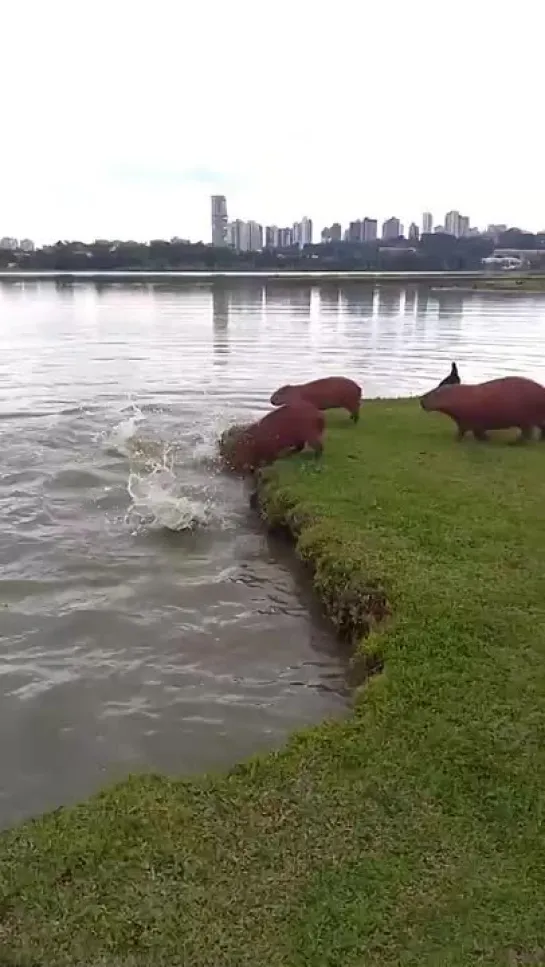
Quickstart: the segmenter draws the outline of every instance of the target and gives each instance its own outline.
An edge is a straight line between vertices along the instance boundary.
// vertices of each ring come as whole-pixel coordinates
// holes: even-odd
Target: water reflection
[[[280,308],[284,310],[297,310],[298,317],[310,316],[312,292],[312,286],[304,284],[288,284],[269,279],[265,285],[265,307],[273,309]]]
[[[373,312],[375,292],[374,286],[370,284],[360,284],[351,283],[342,286],[341,291],[342,303],[347,313],[359,316],[368,317],[372,316]]]
[[[405,315],[414,315],[415,308],[417,299],[417,288],[410,286],[405,289],[405,298],[404,311]]]
[[[418,288],[416,313],[417,319],[421,320],[428,314],[429,310],[430,292],[429,287],[425,286]]]
[[[229,327],[230,297],[230,290],[221,284],[215,284],[212,288],[213,341],[214,361],[216,365],[223,366],[227,365],[227,358],[229,354]]]
[[[261,310],[264,298],[264,286],[262,282],[256,280],[255,282],[242,281],[235,289],[231,288],[230,303],[234,309],[241,313],[253,313]]]
[[[321,308],[329,313],[338,311],[340,299],[340,287],[338,283],[333,282],[329,283],[322,283],[319,287],[319,300]]]
[[[464,293],[457,291],[450,292],[437,292],[435,295],[438,305],[438,314],[440,318],[446,316],[461,315],[464,307]]]
[[[396,286],[389,287],[380,285],[378,289],[377,294],[377,312],[383,316],[390,316],[399,315],[401,303],[401,290]]]

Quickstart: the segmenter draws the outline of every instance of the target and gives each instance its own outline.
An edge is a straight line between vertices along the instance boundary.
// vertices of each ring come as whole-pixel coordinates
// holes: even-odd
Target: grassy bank
[[[470,282],[462,280],[455,285],[444,286],[440,284],[433,288],[437,290],[453,288],[466,292],[496,292],[532,294],[545,292],[545,275],[532,274],[528,275],[513,274],[499,275],[482,277]]]
[[[225,776],[185,783],[154,777],[133,779],[74,809],[63,810],[0,837],[0,965],[161,965],[283,967],[442,967],[536,963],[545,944],[545,488],[545,445],[512,448],[502,444],[454,443],[452,425],[443,417],[422,413],[415,401],[366,403],[358,428],[344,416],[332,416],[322,471],[302,456],[271,471],[262,496],[271,520],[289,522],[298,534],[299,553],[316,567],[315,584],[346,635],[354,628],[371,633],[357,650],[359,675],[385,664],[358,692],[354,714],[346,722],[325,724],[294,736],[284,751],[246,763]]]

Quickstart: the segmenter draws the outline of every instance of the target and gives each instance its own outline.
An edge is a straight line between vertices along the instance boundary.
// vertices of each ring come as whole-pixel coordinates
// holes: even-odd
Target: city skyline
[[[397,216],[391,216],[383,220],[379,231],[379,219],[368,216],[351,221],[343,231],[342,223],[338,221],[322,228],[319,239],[322,244],[342,241],[355,243],[372,242],[388,242],[403,238],[417,242],[423,233],[443,233],[458,237],[485,234],[496,236],[507,230],[507,223],[491,223],[483,229],[471,225],[470,217],[453,208],[446,212],[442,222],[436,224],[432,212],[424,211],[419,222],[411,221],[406,231],[404,225]],[[318,243],[313,238],[313,220],[307,216],[289,226],[265,225],[255,220],[246,221],[238,218],[229,221],[226,195],[211,195],[211,244],[231,247],[239,251],[258,251],[266,247],[275,248],[286,248],[296,245],[302,248],[307,244]]]

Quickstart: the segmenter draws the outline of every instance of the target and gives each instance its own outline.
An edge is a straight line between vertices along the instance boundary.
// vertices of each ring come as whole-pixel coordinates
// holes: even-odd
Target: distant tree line
[[[13,268],[35,270],[93,271],[116,270],[279,270],[349,270],[450,271],[479,269],[483,258],[490,256],[495,248],[545,250],[545,233],[533,234],[510,229],[495,239],[484,234],[459,238],[443,233],[423,234],[418,241],[409,241],[402,237],[393,240],[361,243],[336,242],[283,249],[267,249],[257,252],[239,252],[232,249],[174,239],[170,241],[154,240],[149,242],[97,240],[90,244],[77,241],[64,241],[29,252],[0,249],[0,269]]]

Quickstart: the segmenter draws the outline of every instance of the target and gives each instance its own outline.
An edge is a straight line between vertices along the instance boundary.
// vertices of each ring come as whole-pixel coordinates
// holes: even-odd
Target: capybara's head
[[[270,401],[272,405],[277,406],[284,405],[289,402],[289,399],[292,394],[293,388],[292,386],[288,384],[276,390],[271,396]]]
[[[451,395],[457,390],[457,385],[449,384],[441,384],[424,395],[420,399],[420,404],[423,410],[428,411],[442,411],[445,406],[448,406],[448,402],[451,397],[454,402],[455,397]]]

